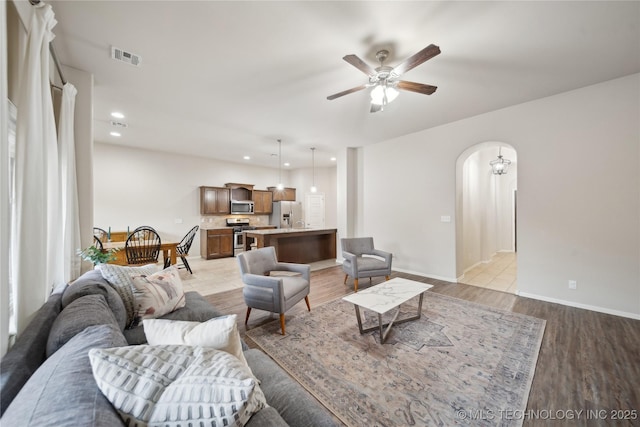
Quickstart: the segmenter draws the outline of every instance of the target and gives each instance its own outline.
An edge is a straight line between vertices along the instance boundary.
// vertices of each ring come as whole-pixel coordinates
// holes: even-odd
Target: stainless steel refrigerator
[[[302,203],[295,201],[279,201],[277,202],[273,202],[272,207],[272,213],[270,216],[270,224],[280,228],[304,228],[305,226],[304,219],[302,213]]]

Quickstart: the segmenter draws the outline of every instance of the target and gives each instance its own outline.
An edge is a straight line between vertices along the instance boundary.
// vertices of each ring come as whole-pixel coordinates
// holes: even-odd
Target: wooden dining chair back
[[[127,239],[125,243],[125,251],[128,264],[143,264],[156,263],[160,252],[161,240],[157,232],[151,227],[142,226],[135,229]]]
[[[103,246],[103,244],[100,238],[99,238],[94,234],[93,238],[94,244],[95,247],[101,251],[104,249]]]
[[[180,257],[184,266],[189,272],[189,273],[193,274],[188,262],[186,258],[188,255],[189,251],[199,227],[198,224],[191,229],[187,233],[183,238],[178,244],[176,248],[176,255]],[[169,267],[170,261],[169,257],[165,261],[165,268]]]
[[[102,243],[106,242],[108,238],[108,234],[105,230],[98,227],[94,227],[93,229],[93,233],[94,237],[98,239]]]

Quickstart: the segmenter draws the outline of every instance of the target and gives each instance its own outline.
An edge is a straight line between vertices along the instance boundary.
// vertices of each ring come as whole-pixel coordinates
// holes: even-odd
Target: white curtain
[[[9,286],[10,282],[9,277],[10,221],[10,206],[9,199],[10,195],[9,154],[8,131],[8,107],[7,62],[7,49],[6,32],[4,28],[0,32],[0,159],[0,357],[4,356],[7,350],[9,341],[10,297]],[[6,2],[0,2],[0,23],[6,23]]]
[[[16,300],[17,333],[21,333],[32,316],[47,298],[54,286],[63,283],[63,253],[59,185],[58,155],[56,133],[49,79],[50,65],[49,43],[54,37],[52,30],[56,23],[51,6],[40,3],[34,7],[28,34],[17,105],[18,111],[16,129],[16,182],[15,233],[16,253],[14,276]]]
[[[58,131],[58,139],[60,174],[60,183],[63,225],[62,235],[63,239],[63,251],[64,281],[69,282],[75,279],[80,275],[81,267],[81,258],[76,254],[81,245],[80,238],[80,228],[76,171],[74,129],[74,118],[76,89],[71,83],[66,83],[63,88]]]

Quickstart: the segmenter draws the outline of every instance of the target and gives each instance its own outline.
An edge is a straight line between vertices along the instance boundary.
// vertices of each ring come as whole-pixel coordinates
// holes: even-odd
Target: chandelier
[[[495,175],[499,175],[506,174],[511,162],[510,160],[504,158],[501,154],[501,147],[499,147],[499,151],[498,158],[489,162],[492,169],[492,173]]]

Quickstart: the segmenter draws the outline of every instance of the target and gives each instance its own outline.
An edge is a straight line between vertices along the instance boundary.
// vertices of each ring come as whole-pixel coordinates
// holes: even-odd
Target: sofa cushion
[[[144,319],[158,318],[179,308],[184,307],[185,303],[184,294],[182,283],[178,270],[174,265],[161,271],[150,275],[142,274],[132,274],[131,278],[133,289],[135,305],[134,324],[137,324]]]
[[[195,291],[185,292],[185,306],[162,317],[162,319],[194,321],[203,322],[215,317],[219,317],[223,314],[213,306],[203,297]],[[128,342],[132,345],[145,344],[147,341],[142,324],[137,326],[123,331]]]
[[[262,390],[269,405],[277,410],[288,425],[295,426],[333,427],[339,425],[331,413],[314,398],[296,381],[291,377],[265,353],[257,349],[245,350],[245,357],[254,375],[260,382]]]
[[[46,359],[47,338],[56,317],[61,312],[61,294],[56,294],[49,297],[47,301],[35,314],[32,320],[18,337],[14,345],[1,360],[0,367],[0,415],[2,415],[23,386],[31,376]]]
[[[242,349],[241,340],[237,326],[237,316],[233,314],[219,317],[203,322],[197,322],[161,319],[144,319],[143,323],[145,334],[150,345],[184,345],[208,347],[228,352],[236,357],[242,362],[247,365]]]
[[[198,425],[243,426],[253,414],[265,406],[264,396],[257,381],[246,366],[235,357],[225,352],[209,348],[175,345],[165,345],[159,346],[142,345],[107,349],[91,349],[89,354],[96,382],[104,394],[114,405],[128,425]]]
[[[135,311],[135,302],[133,292],[133,287],[131,275],[136,274],[141,274],[150,275],[158,271],[158,267],[154,264],[135,267],[122,266],[111,264],[100,264],[95,267],[101,272],[104,279],[108,281],[120,295],[125,307],[127,315],[127,327],[135,326],[133,323],[135,319],[134,315]]]
[[[114,316],[102,295],[97,294],[95,295],[86,295],[75,300],[62,310],[53,323],[47,342],[47,358],[53,354],[77,334],[89,326],[107,324],[111,324],[120,328]]]
[[[117,412],[100,391],[94,380],[88,354],[90,348],[109,348],[126,345],[126,341],[117,325],[110,324],[89,327],[78,334],[47,360],[41,366],[32,376],[15,398],[4,414],[2,421],[2,426],[73,427],[81,426],[110,427],[124,425]]]
[[[109,282],[103,278],[99,270],[94,269],[87,272],[82,275],[66,288],[62,297],[62,307],[64,308],[76,299],[86,295],[98,294],[103,295],[108,305],[115,317],[122,330],[124,330],[127,320],[127,313],[123,302],[117,291],[111,286]]]
[[[272,427],[287,427],[289,426],[276,410],[272,407],[268,406],[255,413],[244,426],[249,427],[263,427],[267,426]]]

